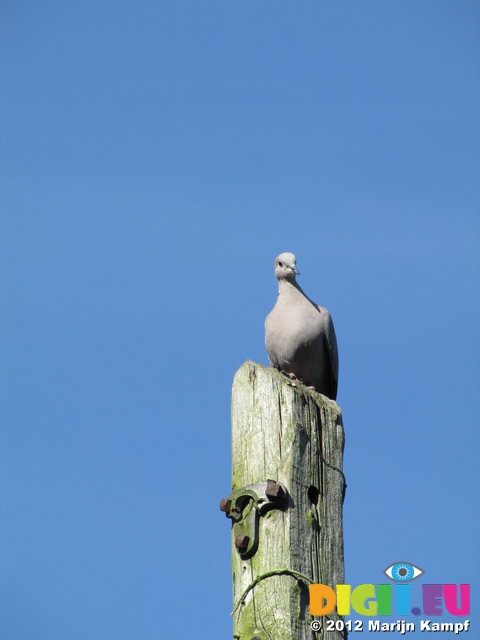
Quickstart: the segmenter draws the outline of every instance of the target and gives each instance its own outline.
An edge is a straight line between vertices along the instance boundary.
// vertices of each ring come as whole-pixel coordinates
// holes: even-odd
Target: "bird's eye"
[[[425,572],[420,568],[407,562],[398,562],[391,565],[385,569],[384,573],[392,580],[398,582],[408,582],[413,580],[421,576]]]
[[[278,264],[278,266],[283,267],[283,262],[279,261]]]

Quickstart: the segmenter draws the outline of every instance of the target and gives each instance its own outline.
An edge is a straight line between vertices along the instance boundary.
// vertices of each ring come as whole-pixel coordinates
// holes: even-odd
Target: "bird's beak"
[[[300,274],[297,268],[296,267],[296,266],[292,267],[291,266],[291,271],[297,275],[299,276]]]

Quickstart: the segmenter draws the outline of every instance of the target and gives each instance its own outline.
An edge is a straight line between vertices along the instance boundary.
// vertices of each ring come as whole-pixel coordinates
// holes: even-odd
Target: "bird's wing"
[[[325,313],[324,328],[324,337],[330,361],[332,375],[334,382],[334,395],[336,398],[338,383],[339,363],[338,350],[335,331],[332,319],[329,313],[326,309],[318,306],[322,313]]]
[[[274,341],[273,328],[272,324],[274,324],[272,318],[271,313],[267,317],[265,321],[265,343],[267,354],[269,360],[270,366],[275,368],[279,368],[278,362],[275,353],[274,345],[272,344]]]

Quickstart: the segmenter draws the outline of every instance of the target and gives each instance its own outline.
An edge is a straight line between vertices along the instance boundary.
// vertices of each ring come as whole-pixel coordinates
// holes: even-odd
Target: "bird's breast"
[[[313,346],[321,337],[323,321],[320,311],[314,311],[312,306],[308,313],[302,312],[302,310],[288,305],[277,305],[267,317],[265,325],[267,350],[269,349],[269,345],[283,357],[291,360],[295,355],[298,350]]]

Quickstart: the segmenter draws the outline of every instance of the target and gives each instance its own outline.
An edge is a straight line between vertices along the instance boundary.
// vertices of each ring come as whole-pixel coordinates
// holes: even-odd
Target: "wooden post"
[[[241,558],[232,534],[234,621],[233,639],[238,640],[312,640],[326,637],[324,630],[314,633],[311,628],[308,583],[322,583],[332,587],[344,581],[342,510],[345,482],[342,470],[344,439],[341,411],[335,402],[289,379],[274,369],[248,361],[236,372],[232,395],[232,489],[236,491],[247,485],[273,480],[283,484],[288,493],[284,508],[271,510],[259,518],[257,552],[246,560]],[[329,638],[343,637],[342,633],[328,633]],[[337,620],[336,612],[327,617]]]

